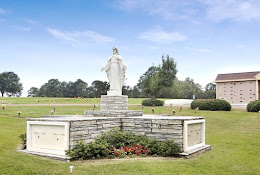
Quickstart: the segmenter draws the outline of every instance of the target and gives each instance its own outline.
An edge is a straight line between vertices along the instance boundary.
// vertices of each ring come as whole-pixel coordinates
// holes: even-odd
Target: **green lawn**
[[[177,111],[176,115],[189,115],[204,116],[206,120],[206,143],[212,145],[212,150],[196,158],[187,160],[183,159],[168,159],[164,160],[160,159],[132,159],[120,161],[102,161],[68,162],[63,162],[26,154],[20,153],[16,151],[20,141],[18,137],[20,132],[24,133],[26,129],[26,117],[40,117],[40,115],[49,115],[53,106],[7,106],[6,110],[0,110],[0,174],[22,174],[26,175],[35,174],[69,174],[69,166],[74,164],[75,168],[74,174],[94,174],[114,175],[129,174],[163,174],[161,175],[170,174],[235,174],[260,174],[260,113],[248,113],[243,110],[233,110],[230,112],[222,112],[200,111],[196,113],[188,108],[184,108],[182,112],[178,112],[177,108],[173,108]],[[83,114],[83,110],[91,110],[93,106],[57,106],[55,115],[64,114]],[[155,107],[155,114],[171,114],[171,107]],[[141,110],[141,105],[128,106],[130,110]],[[144,114],[151,113],[151,107],[144,107]],[[9,98],[19,103],[18,99],[22,99],[24,104],[27,98]],[[17,111],[22,111],[21,118],[17,118]]]
[[[31,98],[25,97],[14,98],[10,97],[0,97],[0,105],[1,103],[10,104],[53,104],[57,103],[62,104],[100,104],[100,98],[82,98],[84,99],[78,98],[60,98],[42,97],[35,97]],[[129,98],[129,104],[141,104],[144,99],[148,99],[146,98]]]

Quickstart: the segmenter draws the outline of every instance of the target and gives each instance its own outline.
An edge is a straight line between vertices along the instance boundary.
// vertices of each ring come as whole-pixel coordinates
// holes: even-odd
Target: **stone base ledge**
[[[48,158],[56,160],[67,161],[65,162],[70,162],[71,158],[71,157],[64,155],[65,156],[59,155],[51,154],[39,152],[30,151],[26,150],[19,150],[19,152],[30,154],[39,156]]]
[[[136,111],[132,110],[134,111],[128,110],[120,110],[116,111],[86,111],[84,112],[86,117],[128,117],[139,116],[143,116],[143,111]]]
[[[204,146],[197,148],[191,150],[186,152],[180,153],[180,156],[185,158],[188,159],[193,158],[199,155],[203,154],[203,153],[208,151],[211,150],[211,145],[204,145]]]
[[[127,95],[115,96],[102,95],[101,98],[101,111],[115,111],[128,110],[128,97]]]

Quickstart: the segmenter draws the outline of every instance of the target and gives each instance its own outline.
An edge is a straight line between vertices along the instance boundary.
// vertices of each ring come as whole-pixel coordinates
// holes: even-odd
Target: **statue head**
[[[118,51],[119,50],[115,47],[113,47],[113,56],[115,54],[119,54]]]

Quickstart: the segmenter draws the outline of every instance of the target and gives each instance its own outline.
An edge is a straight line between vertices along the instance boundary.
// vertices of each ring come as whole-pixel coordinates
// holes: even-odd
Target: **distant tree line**
[[[39,89],[35,87],[31,87],[28,91],[28,97],[79,97],[98,98],[102,95],[106,95],[106,94],[109,89],[109,83],[105,81],[102,81],[96,80],[91,83],[91,86],[88,86],[88,83],[84,82],[83,80],[79,79],[74,82],[64,82],[66,81],[61,82],[57,79],[50,79],[47,83],[43,84]],[[132,89],[128,86],[124,86],[123,89],[123,94],[127,95],[131,94],[128,92]]]
[[[125,85],[122,90],[123,95],[127,95],[132,98],[149,98],[156,99],[154,98],[192,99],[194,95],[198,99],[216,99],[216,85],[212,83],[207,84],[204,90],[201,85],[194,82],[194,80],[188,77],[183,81],[179,80],[176,75],[177,73],[177,64],[174,59],[168,55],[164,56],[163,54],[161,63],[157,66],[153,66],[149,67],[147,71],[142,75],[140,77],[137,84],[133,87]],[[69,81],[69,82],[62,81],[62,82],[57,79],[50,79],[47,83],[43,84],[40,88],[32,87],[28,90],[28,97],[79,97],[98,98],[106,94],[109,89],[109,83],[105,81],[96,80],[92,82],[90,86],[85,82],[83,80],[79,79],[74,82]],[[2,95],[7,94],[7,95],[20,96],[23,89],[20,79],[15,73],[11,72],[4,72],[0,74],[0,91]]]

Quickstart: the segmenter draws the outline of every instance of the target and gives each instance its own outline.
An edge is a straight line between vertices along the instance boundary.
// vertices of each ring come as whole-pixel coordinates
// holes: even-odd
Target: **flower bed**
[[[114,158],[116,157],[123,158],[126,156],[136,155],[137,156],[142,156],[144,157],[148,155],[170,156],[177,156],[180,152],[180,148],[177,144],[172,141],[174,140],[159,141],[154,139],[150,139],[146,136],[140,135],[136,135],[130,132],[123,133],[117,129],[113,130],[103,134],[94,142],[86,144],[81,141],[73,148],[70,150],[66,150],[66,154],[75,160],[82,160],[94,158]]]

